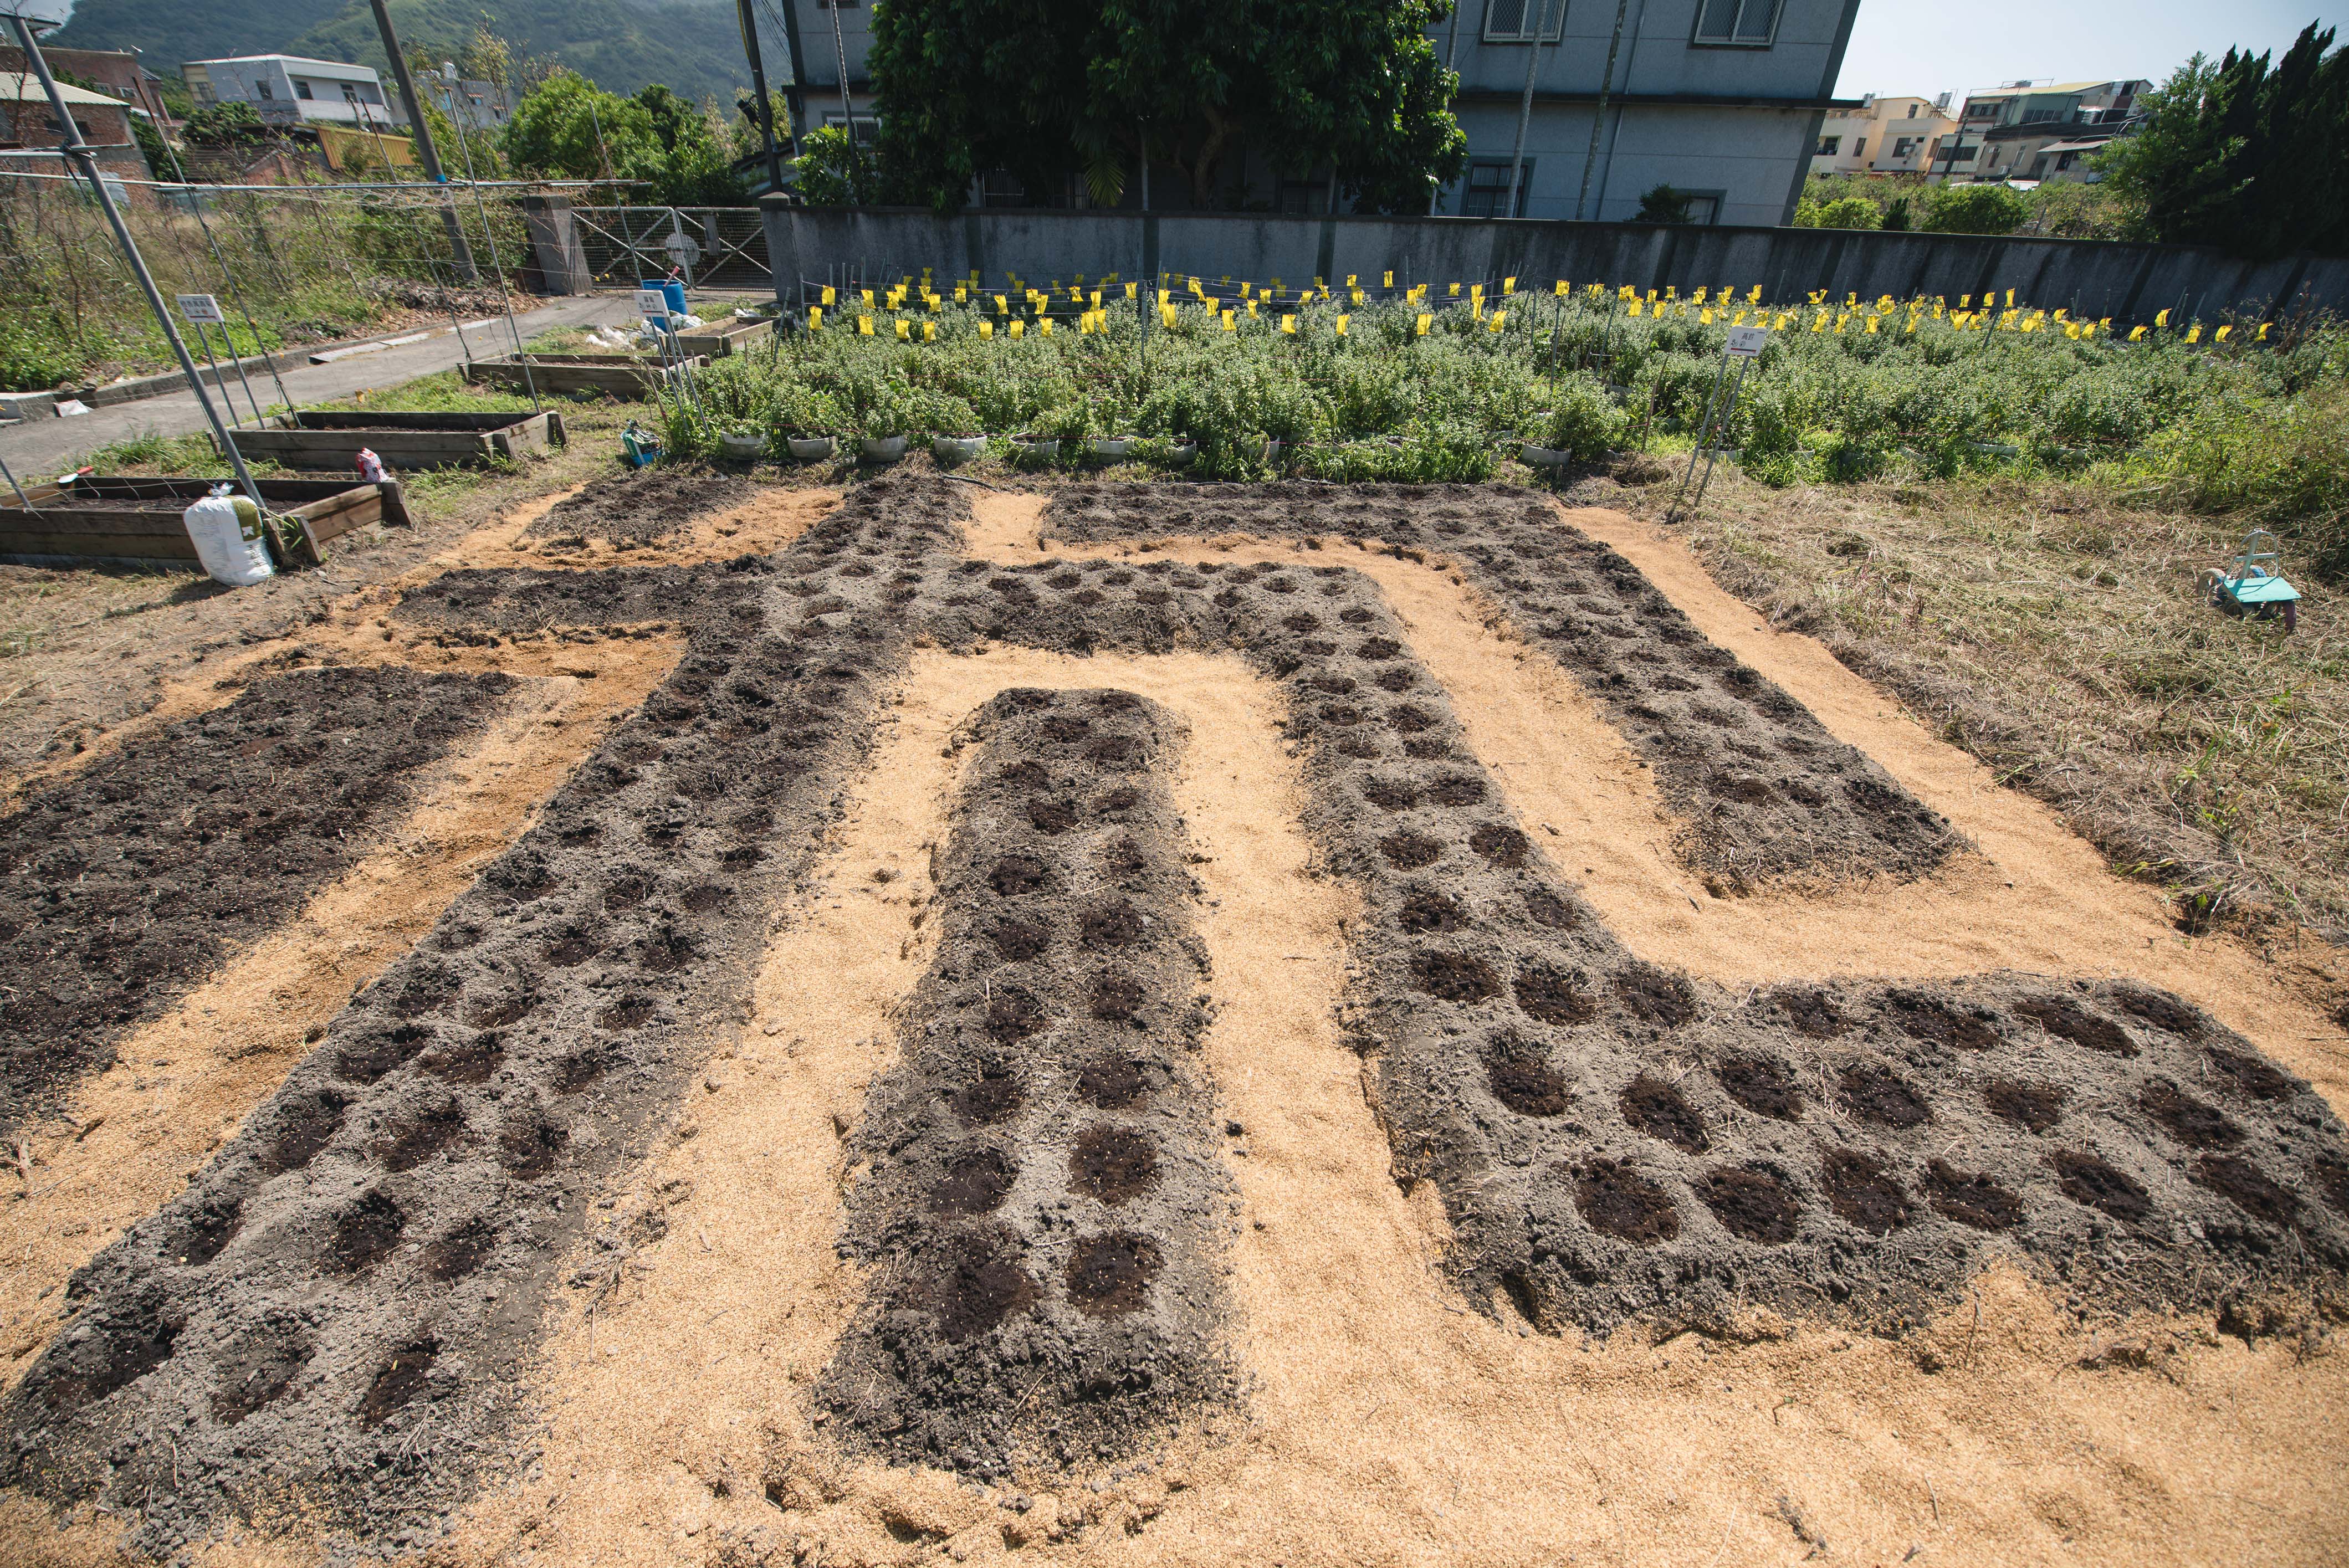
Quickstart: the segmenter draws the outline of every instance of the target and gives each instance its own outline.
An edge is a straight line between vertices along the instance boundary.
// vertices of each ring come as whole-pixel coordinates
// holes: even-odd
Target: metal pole
[[[515,321],[492,228],[473,172],[469,146],[464,139],[456,100],[454,72],[452,66],[447,69],[446,94],[450,106],[452,124],[459,125],[460,148],[466,160],[466,169],[491,253],[494,273],[515,349],[535,411],[543,411],[533,372]],[[461,342],[461,325],[458,333]]]
[[[119,209],[100,175],[94,153],[82,139],[26,17],[14,14],[8,17],[22,49],[47,95],[61,134],[61,152],[79,165],[145,294],[150,309],[181,365],[214,433],[245,491],[258,509],[266,511],[256,484],[204,388],[201,377]]]
[[[422,108],[416,93],[411,75],[384,0],[369,0],[382,43],[389,58],[396,83],[411,122],[411,129],[429,181],[443,188],[443,218],[448,230],[456,266],[468,280],[477,279],[477,272],[452,200],[447,198],[446,181]]]
[[[1697,444],[1692,449],[1688,467],[1667,515],[1668,521],[1675,511],[1693,476],[1697,459],[1708,447],[1712,438],[1714,412],[1726,377],[1729,356],[1724,349],[1713,387],[1710,390]]]
[[[1602,80],[1574,216],[1577,221],[1583,220],[1598,149],[1611,89],[1613,69],[1616,63],[1630,0],[1619,0],[1619,6]]]
[[[230,351],[232,366],[236,368],[249,403],[253,408],[257,424],[262,423],[264,417],[242,361],[235,350],[233,338],[230,335],[225,321],[222,325],[223,346]],[[256,333],[256,348],[260,346]],[[248,316],[249,329],[251,324]]]
[[[1542,37],[1547,30],[1549,10],[1547,0],[1544,0],[1531,39],[1514,152],[1506,210],[1501,215],[1514,218],[1516,214],[1525,142],[1527,131]]]
[[[190,191],[190,206],[215,262],[254,339],[257,350],[262,346],[257,326],[243,295],[241,284],[227,263],[203,214],[202,197]],[[288,410],[292,410],[295,405],[278,373],[274,356],[264,355],[264,362]],[[167,141],[165,145],[171,151],[183,187],[187,185],[187,171],[177,150]],[[354,295],[359,296],[354,272]],[[230,344],[233,359],[233,346],[232,338]],[[241,378],[244,372],[239,364]],[[249,382],[247,387],[249,399],[251,395]]]
[[[222,394],[222,399],[229,408],[233,423],[241,426],[242,417],[234,414],[233,400],[228,394],[225,385],[225,379],[202,323],[191,323],[199,338],[199,346],[202,348],[212,373],[212,384]]]
[[[1742,391],[1743,381],[1751,363],[1750,359],[1741,363],[1739,374],[1730,390],[1728,402],[1723,412],[1721,422],[1723,437]],[[1691,504],[1692,517],[1701,507],[1719,450],[1717,444],[1708,449],[1705,471],[1699,483],[1697,493]]]
[[[5,478],[11,490],[15,492],[22,507],[27,511],[36,511],[32,503],[13,474],[8,469],[4,460],[0,460],[0,478]]]
[[[851,194],[853,201],[862,201],[861,155],[857,147],[843,36],[839,18],[839,0],[832,0],[830,10],[843,117],[843,130],[848,139],[851,173]]]
[[[772,117],[751,0],[737,0],[738,20],[756,95],[754,122],[760,129],[770,176],[770,192],[779,192],[783,189],[781,160],[773,132]]]

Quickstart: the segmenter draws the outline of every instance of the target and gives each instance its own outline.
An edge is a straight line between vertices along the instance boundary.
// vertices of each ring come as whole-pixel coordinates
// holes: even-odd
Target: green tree
[[[1144,149],[1153,165],[1179,170],[1192,207],[1239,202],[1227,176],[1250,150],[1291,180],[1335,164],[1342,201],[1371,211],[1420,212],[1464,164],[1465,140],[1449,107],[1457,78],[1441,67],[1426,29],[1450,9],[1439,0],[1243,3],[1239,0],[1115,0],[1095,6],[1067,0],[896,0],[874,12],[871,67],[881,119],[878,195],[954,210],[978,175],[1006,169],[1030,192],[1050,191],[1079,174],[1097,203],[1118,201]]]
[[[1816,227],[1847,230],[1874,230],[1883,226],[1883,211],[1873,200],[1856,194],[1823,203],[1817,210]]]
[[[844,127],[828,126],[810,131],[802,139],[802,153],[791,163],[795,174],[795,187],[803,201],[812,206],[832,207],[853,205],[858,199],[857,192],[869,178],[862,154],[854,145]]]
[[[182,139],[191,144],[205,146],[225,146],[264,139],[270,132],[251,104],[239,99],[208,104],[193,110],[182,126]]]
[[[1642,193],[1640,206],[1633,221],[1640,222],[1671,224],[1687,224],[1692,222],[1690,195],[1666,184],[1660,184]]]
[[[2002,235],[2013,232],[2030,216],[2030,205],[2021,193],[2002,183],[1961,183],[1938,186],[1928,195],[1922,229],[1936,232]]]
[[[2137,223],[2145,237],[2170,242],[2211,244],[2259,259],[2302,249],[2333,254],[2349,247],[2349,51],[2333,48],[2335,31],[2311,23],[2280,61],[2231,49],[2216,65],[2198,54],[2144,99],[2145,120],[2134,134],[2116,139],[2095,160],[2106,185],[2143,212]]]
[[[731,205],[741,201],[741,185],[733,173],[724,129],[712,111],[695,107],[658,84],[627,98],[610,94],[572,71],[555,70],[521,100],[502,137],[505,156],[516,171],[549,177],[630,179],[645,182],[639,198],[668,205]]]

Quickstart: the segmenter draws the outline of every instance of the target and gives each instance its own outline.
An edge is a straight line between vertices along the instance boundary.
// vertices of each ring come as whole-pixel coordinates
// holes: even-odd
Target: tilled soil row
[[[1349,1024],[1376,1073],[1399,1178],[1434,1181],[1457,1236],[1451,1264],[1482,1308],[1604,1329],[1632,1316],[1712,1326],[1749,1301],[1818,1307],[1892,1326],[2011,1248],[2103,1301],[2209,1304],[2333,1284],[2349,1248],[2349,1144],[2321,1099],[2206,1016],[2160,992],[2008,976],[1933,986],[1841,984],[1742,998],[1629,954],[1526,840],[1371,581],[1347,569],[1114,560],[1002,567],[957,554],[950,487],[878,480],[781,554],[666,573],[460,573],[402,608],[465,639],[660,617],[688,629],[685,662],[412,954],[355,1003],[305,1066],[189,1191],[79,1276],[80,1323],[46,1354],[6,1409],[9,1474],[49,1495],[143,1508],[150,1545],[282,1497],[388,1537],[425,1524],[503,1453],[508,1397],[587,1205],[739,1017],[752,958],[871,735],[882,691],[916,638],[955,653],[999,642],[1068,653],[1230,647],[1285,685],[1326,869],[1360,887]],[[886,1449],[991,1468],[1013,1425],[985,1384],[959,1423],[922,1377],[1018,1363],[1054,1305],[953,1338],[957,1295],[896,1295],[840,1364],[911,1346],[936,1358],[894,1363],[908,1399],[870,1418],[838,1380],[830,1397]],[[874,1177],[848,1244],[892,1259],[921,1249],[887,1227],[925,1170]],[[969,1019],[961,946],[943,956],[926,1004]],[[1040,1289],[1067,1260],[1040,1224],[1016,1260]],[[1061,1416],[1070,1451],[1094,1428]]]
[[[76,1083],[113,1065],[117,1041],[199,984],[230,950],[274,926],[364,854],[370,834],[407,809],[418,774],[480,726],[513,683],[506,675],[457,676],[378,667],[311,670],[258,680],[220,708],[139,737],[57,782],[34,789],[0,825],[0,1133],[49,1108]]]
[[[865,556],[926,561],[948,547],[953,512],[944,499],[846,507],[802,545],[809,560],[841,560],[840,617],[802,616],[771,562],[756,557],[684,574],[463,573],[401,609],[471,641],[553,626],[667,620],[685,628],[688,650],[677,669],[408,955],[352,1002],[309,1057],[181,1196],[103,1253],[72,1282],[80,1317],[36,1363],[5,1407],[5,1479],[57,1500],[90,1496],[139,1515],[138,1543],[165,1550],[230,1517],[297,1510],[386,1542],[432,1528],[500,1446],[517,1373],[596,1192],[666,1115],[713,1040],[740,1021],[771,918],[812,856],[870,738],[881,686],[903,662],[907,633]]]
[[[527,538],[598,540],[642,544],[676,531],[705,513],[749,501],[760,490],[745,476],[688,467],[631,470],[597,479],[553,506],[523,531]]]
[[[1237,534],[1383,542],[1406,559],[1452,559],[1606,710],[1640,757],[1655,769],[1661,793],[1682,819],[1673,839],[1678,855],[1719,895],[1746,892],[1775,880],[1832,880],[1878,873],[1904,879],[1930,872],[1961,841],[1945,819],[1916,799],[1865,755],[1834,738],[1799,701],[1707,639],[1628,559],[1566,525],[1544,498],[1490,487],[1281,485],[1079,485],[1056,491],[1044,517],[1046,537],[1089,542]]]
[[[1015,1462],[1057,1467],[1125,1457],[1207,1401],[1230,1398],[1232,1372],[1218,1349],[1229,1191],[1197,1049],[1206,1017],[1205,953],[1192,933],[1185,840],[1165,782],[1184,739],[1179,721],[1131,693],[1011,690],[987,705],[970,728],[985,744],[935,872],[940,946],[903,1014],[901,1061],[875,1085],[850,1150],[865,1166],[851,1194],[844,1251],[881,1270],[823,1379],[820,1396],[850,1432],[890,1459],[1002,1478]]]

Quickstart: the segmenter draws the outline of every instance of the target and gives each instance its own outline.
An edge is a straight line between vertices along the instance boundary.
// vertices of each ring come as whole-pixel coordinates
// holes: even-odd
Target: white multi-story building
[[[1967,94],[1957,131],[1944,139],[1931,169],[1934,175],[1959,181],[2091,181],[2099,178],[2087,164],[2092,155],[2117,136],[2127,134],[2140,117],[2139,100],[2153,84],[2144,78],[2075,82],[2018,81]]]
[[[1857,108],[1826,114],[1809,165],[1812,175],[1882,173],[1922,175],[1930,171],[1943,139],[1957,132],[1959,121],[1948,112],[1951,95],[1944,92],[1936,99],[1912,96],[1864,96]]]
[[[281,55],[262,55],[182,63],[182,77],[198,106],[233,101],[249,102],[265,123],[288,127],[307,122],[374,129],[406,127],[406,115],[395,94],[388,98],[376,70],[363,66]]]

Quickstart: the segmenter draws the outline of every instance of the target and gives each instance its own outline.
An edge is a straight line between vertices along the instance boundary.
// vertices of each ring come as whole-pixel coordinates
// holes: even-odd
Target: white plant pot
[[[719,436],[718,442],[721,456],[727,460],[745,462],[756,461],[766,449],[766,438],[760,435],[745,435],[725,433]]]
[[[904,456],[908,441],[906,437],[900,435],[882,438],[864,438],[860,440],[860,450],[865,459],[876,462],[888,463],[897,461]]]
[[[1130,455],[1134,438],[1128,436],[1089,438],[1088,452],[1093,457],[1116,461],[1125,460]]]
[[[793,437],[786,438],[786,446],[793,459],[802,462],[818,461],[832,457],[836,448],[835,438],[826,437]]]
[[[1181,439],[1171,443],[1167,461],[1172,466],[1186,466],[1195,460],[1198,453],[1198,445],[1195,440]]]
[[[1012,441],[1020,455],[1042,460],[1050,460],[1057,458],[1061,444],[1060,438],[1029,436],[1015,436]]]
[[[1571,453],[1566,450],[1547,449],[1530,443],[1521,445],[1520,459],[1529,467],[1544,469],[1556,469],[1568,467],[1573,460]]]
[[[985,454],[988,439],[983,436],[934,435],[931,441],[932,457],[941,465],[952,465],[975,460]]]

